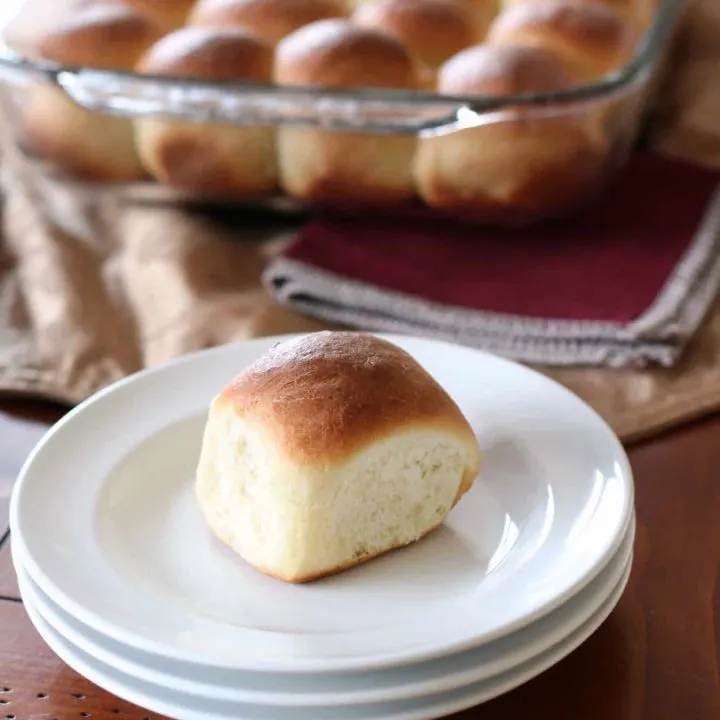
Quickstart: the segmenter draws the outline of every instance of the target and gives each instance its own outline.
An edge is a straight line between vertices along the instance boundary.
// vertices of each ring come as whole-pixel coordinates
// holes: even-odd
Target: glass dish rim
[[[241,92],[249,89],[255,94],[287,95],[310,94],[317,96],[351,97],[355,99],[391,99],[400,100],[410,105],[445,105],[458,103],[482,105],[482,109],[496,109],[501,105],[532,105],[594,99],[634,83],[651,68],[660,55],[678,14],[683,5],[683,0],[661,0],[652,23],[646,31],[633,57],[621,68],[597,81],[568,88],[560,91],[514,94],[497,97],[478,95],[446,95],[434,92],[389,89],[347,88],[340,89],[315,86],[294,86],[271,83],[253,83],[208,81],[184,76],[166,76],[140,73],[133,71],[115,71],[68,65],[33,59],[16,52],[2,38],[4,28],[0,28],[0,69],[43,77],[55,84],[63,84],[58,78],[65,74],[75,75],[112,77],[171,88],[180,87],[214,88],[220,91]]]
[[[458,116],[465,114],[459,125],[493,122],[507,113],[560,114],[577,106],[593,105],[620,96],[649,81],[676,26],[686,0],[659,0],[659,5],[632,58],[621,68],[594,82],[572,86],[559,91],[513,94],[498,96],[476,95],[446,95],[435,92],[398,89],[336,88],[265,83],[211,81],[183,76],[167,76],[66,65],[28,57],[13,50],[4,40],[3,35],[11,20],[0,28],[0,83],[17,86],[39,83],[55,86],[77,104],[91,111],[129,117],[162,116],[201,122],[227,122],[241,124],[258,124],[251,108],[287,103],[293,106],[272,117],[271,124],[294,124],[325,127],[329,129],[367,129],[373,132],[435,134],[458,128]],[[245,110],[220,111],[220,116],[208,116],[205,107],[217,101],[246,104]],[[379,113],[381,120],[373,120],[371,113]]]

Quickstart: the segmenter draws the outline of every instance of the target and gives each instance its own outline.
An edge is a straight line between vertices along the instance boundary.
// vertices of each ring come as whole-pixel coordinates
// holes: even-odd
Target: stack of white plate
[[[69,665],[100,686],[125,699],[177,719],[338,720],[436,718],[485,701],[532,678],[567,655],[597,629],[618,602],[630,574],[634,533],[633,488],[630,467],[619,442],[601,419],[574,395],[537,373],[474,350],[416,338],[385,336],[413,354],[456,400],[476,429],[485,463],[477,482],[440,529],[415,545],[326,580],[297,587],[258,574],[210,535],[193,500],[194,473],[208,401],[233,375],[279,340],[268,338],[206,351],[122,381],[74,410],[46,436],[30,457],[16,486],[11,509],[14,559],[27,612],[50,647]]]

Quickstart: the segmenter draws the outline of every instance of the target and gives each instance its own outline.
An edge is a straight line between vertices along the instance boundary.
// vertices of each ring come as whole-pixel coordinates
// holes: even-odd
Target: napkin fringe
[[[484,333],[481,329],[461,327],[456,324],[441,325],[426,323],[414,323],[394,317],[382,311],[373,311],[366,308],[357,309],[325,299],[318,300],[304,293],[302,288],[296,291],[291,280],[274,286],[276,299],[302,313],[328,321],[370,331],[424,336],[467,345],[525,362],[549,365],[568,366],[581,364],[604,365],[611,367],[644,366],[650,361],[663,366],[672,366],[681,351],[677,345],[667,341],[644,342],[630,341],[610,341],[600,338],[536,338],[513,333],[510,325],[503,334]],[[285,272],[299,274],[297,261],[283,260],[277,262],[281,273],[286,262],[292,264],[294,268]],[[341,294],[331,281],[328,296]],[[308,272],[315,272],[317,268],[307,268]]]
[[[720,189],[718,185],[697,233],[654,301],[638,318],[628,323],[524,317],[449,305],[398,291],[379,287],[288,257],[277,257],[263,273],[263,282],[279,302],[303,313],[329,321],[369,330],[418,334],[470,345],[521,361],[562,366],[591,364],[615,367],[641,367],[650,364],[670,366],[675,363],[706,314],[720,286]]]

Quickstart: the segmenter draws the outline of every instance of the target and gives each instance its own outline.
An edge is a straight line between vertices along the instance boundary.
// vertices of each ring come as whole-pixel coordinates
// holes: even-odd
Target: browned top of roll
[[[137,9],[137,10],[167,29],[172,29],[182,26],[187,18],[196,0],[122,0]]]
[[[283,39],[276,48],[275,78],[278,83],[300,85],[321,85],[329,87],[406,88],[415,89],[418,85],[418,72],[408,52],[400,41],[384,32],[360,27],[344,20],[323,20],[303,27]]]
[[[167,31],[182,26],[185,22],[196,0],[80,0],[76,6],[86,6],[104,4],[124,5],[137,11]]]
[[[252,32],[241,28],[220,29],[185,27],[168,34],[156,43],[141,59],[136,70],[149,74],[182,76],[219,81],[250,80],[268,83],[272,78],[273,57],[271,48]]]
[[[577,61],[578,65],[592,65],[602,73],[621,65],[632,53],[636,39],[636,30],[622,16],[608,7],[592,3],[580,4],[570,1],[553,0],[549,2],[521,4],[505,9],[493,22],[488,33],[488,42],[495,44],[541,44]]]
[[[389,342],[364,333],[323,331],[279,344],[238,375],[216,400],[218,404],[230,403],[239,416],[263,429],[288,457],[326,461],[353,454],[356,450],[388,435],[426,427],[446,431],[464,441],[476,444],[473,430],[455,403],[438,383],[408,353]]]
[[[652,20],[653,16],[662,0],[573,0],[574,3],[581,5],[602,5],[622,15],[637,28],[642,32]],[[546,3],[553,0],[503,0],[503,7],[506,8],[522,4],[535,3]]]
[[[189,19],[189,24],[203,26],[222,26],[235,25],[249,28],[274,45],[287,35],[299,28],[316,21],[331,18],[343,18],[348,14],[346,7],[342,0],[200,0]]]
[[[487,29],[487,20],[475,7],[465,0],[368,0],[360,5],[353,16],[354,21],[359,25],[386,31],[400,39],[416,57],[428,65],[437,66],[459,51],[482,40]]]
[[[637,14],[639,18],[641,27],[646,27],[651,25],[662,4],[663,0],[637,0]]]
[[[454,56],[440,68],[438,79],[438,91],[447,94],[478,94],[496,96],[525,93],[555,92],[570,87],[579,81],[570,74],[563,62],[556,56],[543,48],[530,46],[503,46],[477,45]]]
[[[588,4],[597,5],[603,5],[623,14],[633,15],[637,12],[638,0],[573,0],[574,3],[582,5]],[[545,4],[553,0],[503,0],[502,4],[504,8],[525,4]]]
[[[64,17],[62,21],[38,41],[37,52],[41,57],[61,64],[83,66],[111,70],[131,70],[145,50],[162,36],[163,30],[155,23],[129,6],[118,3],[102,4],[80,6]]]

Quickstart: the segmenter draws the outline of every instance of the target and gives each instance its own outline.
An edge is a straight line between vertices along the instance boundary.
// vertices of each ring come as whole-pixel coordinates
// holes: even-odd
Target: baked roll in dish
[[[342,0],[199,0],[188,21],[192,25],[210,27],[242,27],[252,30],[267,42],[274,46],[285,36],[306,25],[323,19],[342,18],[348,16],[348,8]]]
[[[436,67],[458,52],[482,41],[492,18],[489,3],[484,7],[474,5],[464,0],[367,0],[358,7],[353,16],[353,21],[359,25],[388,32],[405,44],[411,54],[429,67]]]
[[[652,16],[652,12],[649,12],[646,6],[656,0],[571,0],[574,4],[581,5],[599,5],[604,6],[620,14],[639,29],[644,29],[647,25]],[[503,0],[501,8],[506,9],[514,6],[528,4],[547,4],[556,0]]]
[[[454,401],[412,357],[393,344],[370,335],[348,332],[322,332],[280,343],[237,376],[211,403],[196,477],[196,495],[200,509],[213,533],[259,571],[287,582],[300,583],[343,571],[394,549],[416,542],[441,524],[455,504],[470,489],[479,470],[480,454],[474,432]]]
[[[574,203],[597,177],[601,168],[605,148],[596,115],[591,111],[571,114],[564,109],[555,114],[547,108],[544,113],[527,109],[508,107],[490,116],[468,117],[468,125],[445,134],[420,140],[415,165],[415,176],[420,195],[429,206],[442,209],[479,211],[502,214],[506,210],[512,210],[512,218],[532,217],[538,213],[553,213]],[[459,53],[440,68],[438,92],[453,95],[504,96],[514,94],[553,92],[569,88],[578,82],[567,70],[561,59],[541,47],[479,45]]]
[[[608,6],[595,3],[579,3],[575,0],[554,0],[546,2],[520,4],[507,8],[496,17],[488,31],[487,42],[494,45],[522,45],[542,47],[554,53],[566,63],[569,72],[587,82],[598,80],[623,67],[630,59],[635,51],[638,34],[637,29],[620,14]]]
[[[135,148],[132,123],[129,119],[90,112],[76,104],[59,89],[50,85],[38,84],[28,88],[23,109],[23,141],[30,150],[44,159],[79,177],[89,180],[128,182],[146,177]],[[162,29],[142,14],[124,4],[101,4],[79,7],[68,14],[51,30],[43,34],[33,52],[38,57],[73,67],[86,67],[104,70],[130,71],[143,53],[162,36]]]
[[[286,126],[278,131],[278,152],[282,187],[291,196],[313,203],[330,203],[342,206],[373,205],[390,205],[407,201],[415,195],[412,177],[412,161],[416,144],[415,136],[389,136]],[[343,20],[324,20],[306,26],[284,38],[276,47],[275,80],[278,84],[334,88],[418,89],[422,83],[419,65],[397,38],[378,30],[363,28]]]
[[[124,4],[133,8],[150,19],[158,25],[167,31],[181,27],[185,22],[196,0],[84,0],[83,4]]]
[[[135,120],[137,147],[145,167],[156,179],[172,187],[190,192],[236,199],[261,196],[273,192],[277,184],[277,171],[274,128],[260,125],[247,126],[227,124],[194,123],[151,118]],[[150,74],[198,78],[213,81],[271,82],[273,59],[272,49],[252,32],[239,28],[218,29],[185,27],[165,36],[149,50],[137,65],[137,71]]]

